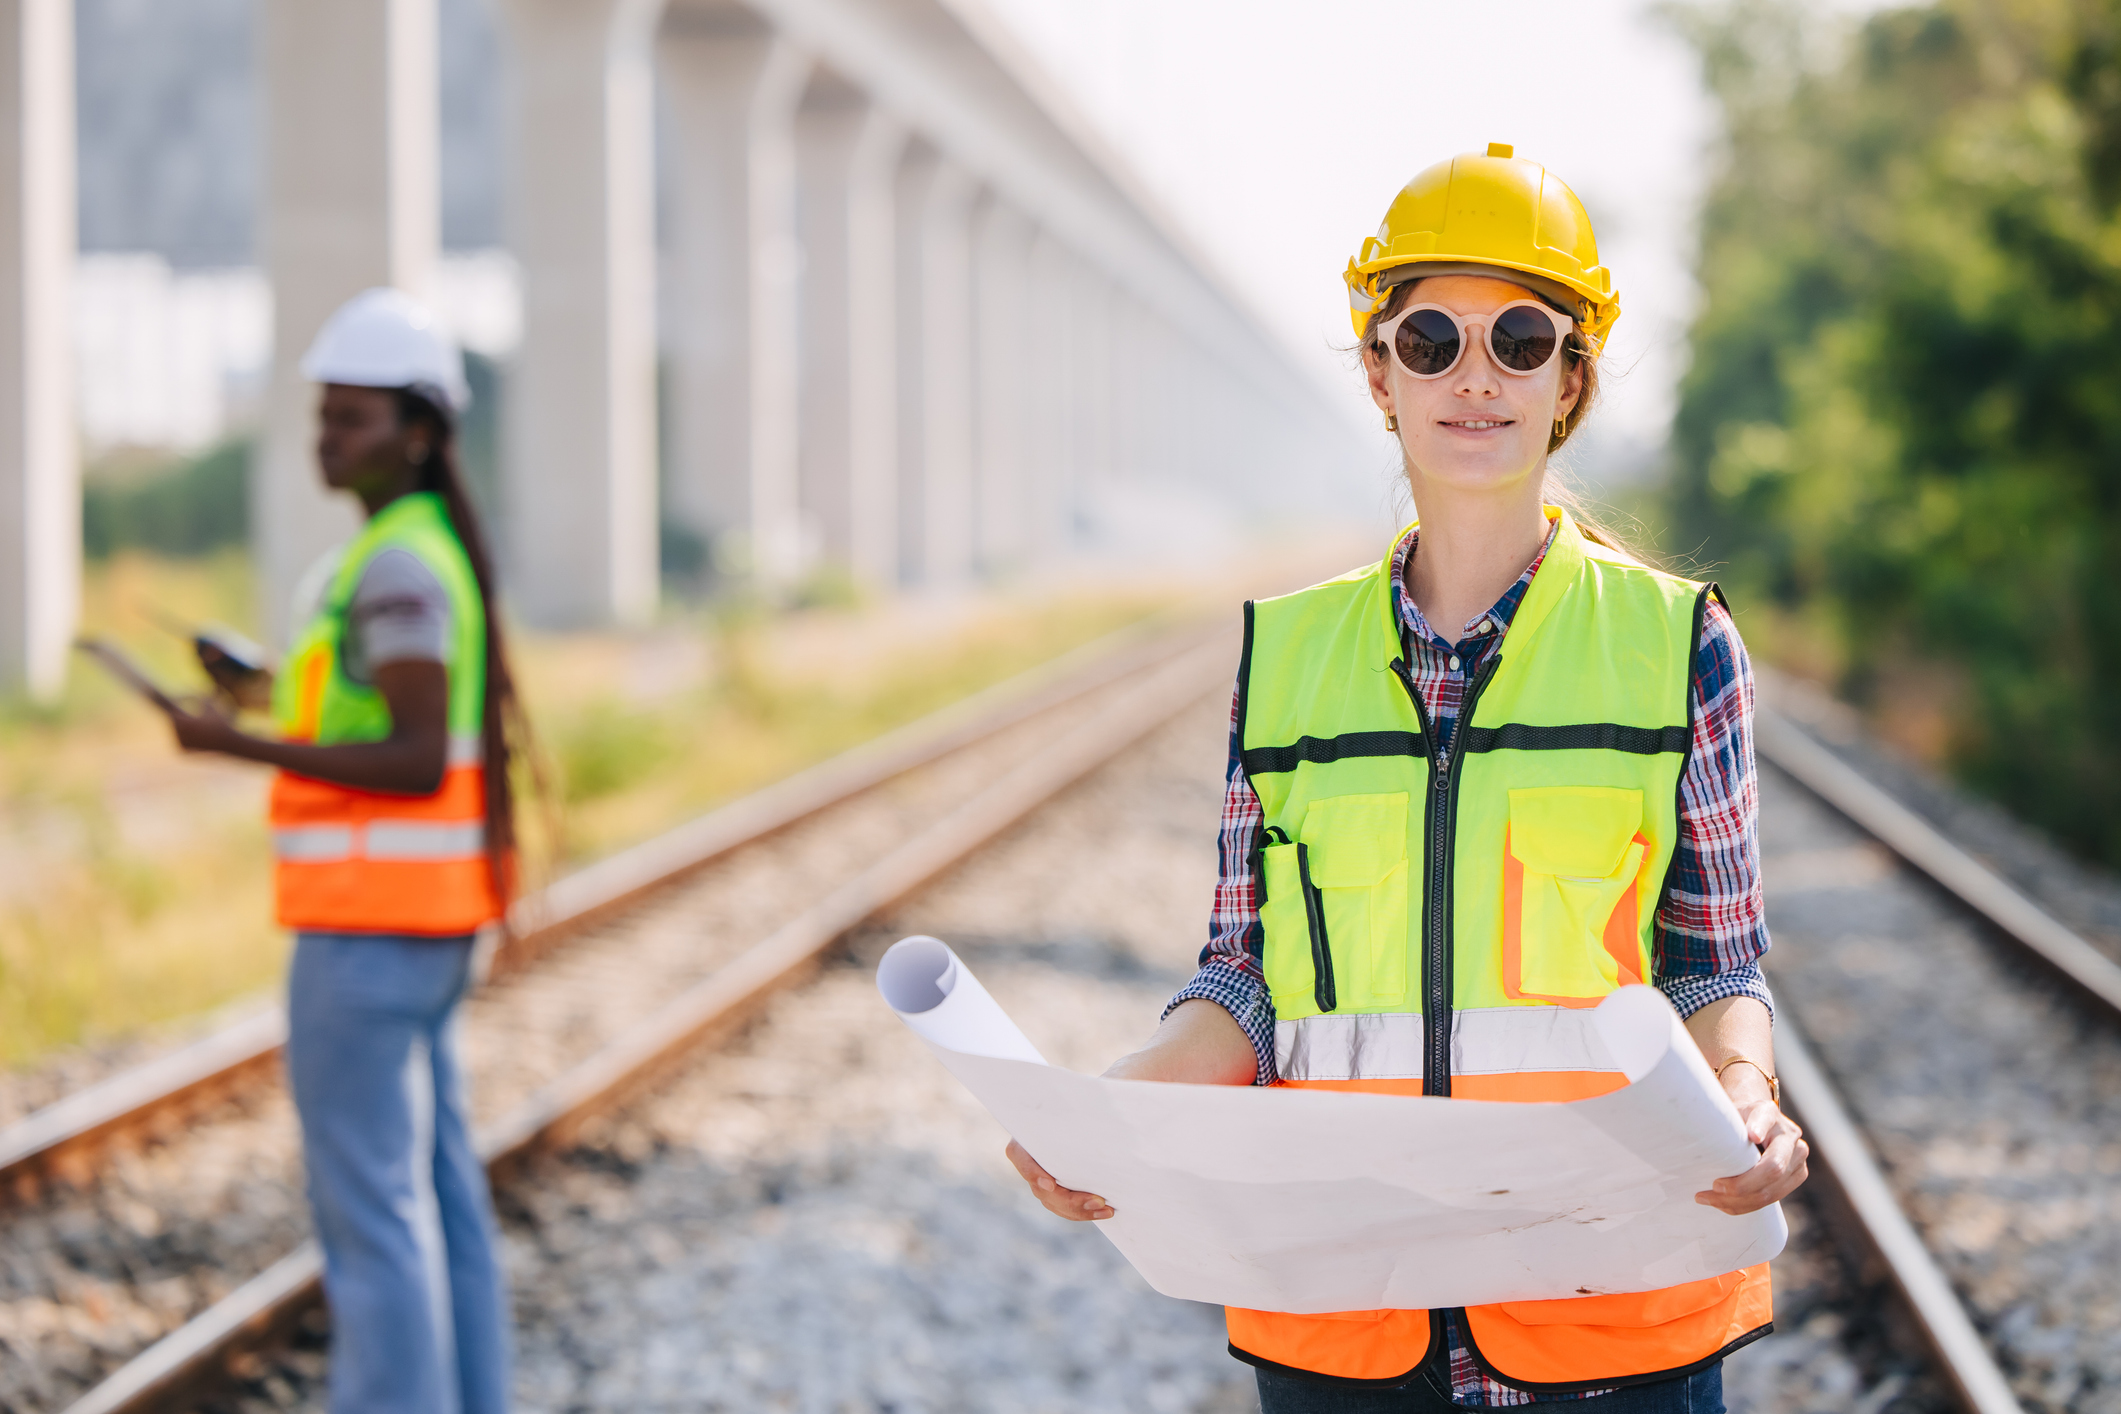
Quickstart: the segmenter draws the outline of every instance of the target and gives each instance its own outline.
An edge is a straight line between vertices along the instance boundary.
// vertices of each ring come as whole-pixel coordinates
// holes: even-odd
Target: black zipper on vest
[[[1458,715],[1458,741],[1449,755],[1447,767],[1439,773],[1434,764],[1438,740],[1404,658],[1395,660],[1392,666],[1413,703],[1424,739],[1431,744],[1425,811],[1423,946],[1424,1006],[1424,1095],[1447,1097],[1451,1094],[1451,1044],[1453,989],[1452,890],[1458,777],[1465,754],[1464,746],[1479,698],[1501,663],[1499,653],[1478,669]]]

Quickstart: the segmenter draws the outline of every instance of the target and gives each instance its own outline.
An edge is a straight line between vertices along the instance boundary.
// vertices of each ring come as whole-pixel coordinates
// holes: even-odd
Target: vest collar
[[[397,497],[372,516],[365,525],[360,539],[370,540],[389,533],[402,523],[410,521],[431,521],[446,514],[440,495],[432,491],[413,491]]]
[[[323,607],[331,611],[342,609],[357,587],[359,577],[370,554],[391,536],[421,525],[447,525],[447,510],[439,494],[431,491],[414,491],[396,498],[373,515],[341,550],[339,562]]]

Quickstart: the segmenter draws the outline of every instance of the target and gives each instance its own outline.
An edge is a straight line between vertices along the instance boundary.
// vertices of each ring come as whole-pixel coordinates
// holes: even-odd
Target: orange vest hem
[[[1492,1381],[1523,1392],[1538,1394],[1565,1394],[1630,1387],[1689,1377],[1719,1363],[1738,1350],[1774,1332],[1774,1322],[1770,1321],[1733,1339],[1709,1355],[1688,1365],[1645,1373],[1556,1382],[1537,1383],[1516,1379],[1497,1370],[1481,1351],[1472,1337],[1468,1335],[1468,1351],[1477,1367]]]
[[[1441,1327],[1426,1310],[1384,1310],[1308,1316],[1225,1307],[1229,1352],[1240,1361],[1306,1378],[1340,1384],[1388,1386],[1404,1382],[1429,1359]],[[1403,1365],[1409,1351],[1415,1352],[1411,1363]]]
[[[1501,1303],[1465,1308],[1464,1325],[1469,1352],[1492,1379],[1533,1393],[1560,1393],[1677,1377],[1700,1368],[1772,1328],[1772,1283],[1768,1263],[1734,1272],[1644,1293]]]
[[[1768,1263],[1648,1292],[1499,1303],[1457,1309],[1470,1353],[1483,1372],[1504,1385],[1534,1393],[1573,1393],[1679,1378],[1700,1370],[1772,1329],[1772,1288]],[[1386,1310],[1304,1315],[1227,1307],[1230,1349],[1239,1359],[1333,1381],[1392,1385],[1407,1378],[1407,1352],[1428,1352],[1444,1325],[1424,1310]]]

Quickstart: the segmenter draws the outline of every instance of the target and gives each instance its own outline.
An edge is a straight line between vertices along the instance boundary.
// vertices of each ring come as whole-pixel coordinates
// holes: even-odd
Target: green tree
[[[1677,419],[1670,519],[1739,591],[1793,611],[1833,638],[1845,692],[1896,711],[1911,703],[1879,698],[1881,675],[1895,665],[1930,664],[1959,688],[1932,704],[1949,716],[1948,760],[1966,780],[2096,858],[2121,863],[2121,484],[2121,0],[2086,3],[1955,0],[1879,14],[1826,54],[1813,15],[1759,2],[1678,12],[1725,117],[1723,165],[1703,213],[1699,275],[1704,293]]]

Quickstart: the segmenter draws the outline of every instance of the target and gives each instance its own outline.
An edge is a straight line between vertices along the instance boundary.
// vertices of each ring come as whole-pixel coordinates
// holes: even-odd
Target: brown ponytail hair
[[[418,467],[418,489],[439,495],[474,575],[483,611],[485,684],[481,738],[484,770],[486,854],[496,892],[505,910],[516,894],[520,880],[516,805],[512,767],[519,761],[530,765],[536,780],[536,760],[527,715],[515,684],[505,646],[492,556],[460,470],[456,452],[454,421],[424,389],[393,389],[400,427],[424,426],[430,434],[429,455]]]

